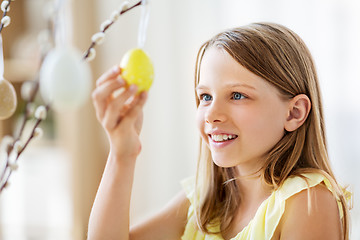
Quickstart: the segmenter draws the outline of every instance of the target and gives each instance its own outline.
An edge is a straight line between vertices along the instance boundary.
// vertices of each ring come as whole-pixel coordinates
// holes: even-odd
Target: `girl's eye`
[[[211,95],[207,94],[201,94],[200,96],[200,100],[203,101],[211,101],[212,99]]]
[[[237,92],[234,92],[232,96],[232,99],[236,100],[240,100],[246,97],[242,94]]]

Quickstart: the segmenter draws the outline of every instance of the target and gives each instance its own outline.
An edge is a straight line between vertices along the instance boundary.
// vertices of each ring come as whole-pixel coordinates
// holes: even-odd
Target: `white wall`
[[[132,219],[134,223],[153,213],[166,203],[180,188],[179,181],[185,177],[194,174],[197,156],[198,138],[195,122],[195,103],[193,93],[193,84],[194,66],[197,50],[203,42],[221,30],[255,21],[269,21],[281,23],[291,28],[303,38],[312,52],[318,69],[323,95],[328,137],[329,149],[334,169],[342,183],[350,184],[355,193],[355,199],[359,197],[360,188],[358,173],[360,169],[360,123],[360,101],[357,96],[360,85],[359,67],[360,39],[360,3],[355,0],[316,0],[289,1],[281,0],[250,0],[246,1],[232,0],[217,1],[213,0],[151,0],[151,12],[147,40],[145,48],[153,59],[156,76],[145,111],[145,120],[143,132],[143,151],[138,160],[133,196]],[[103,71],[119,62],[125,51],[136,46],[137,28],[140,11],[134,10],[122,18],[110,31],[104,44],[97,49],[102,63],[100,67]],[[99,15],[95,16],[98,20],[99,24],[108,17],[114,8],[118,6],[119,1],[109,0],[105,3],[98,0]],[[353,239],[360,239],[360,230],[359,208],[356,204],[353,213]]]

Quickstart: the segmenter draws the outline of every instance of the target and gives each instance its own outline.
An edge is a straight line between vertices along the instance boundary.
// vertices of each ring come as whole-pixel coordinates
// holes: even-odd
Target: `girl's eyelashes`
[[[211,101],[212,100],[212,96],[208,94],[204,93],[205,94],[200,94],[200,98],[199,96],[200,101]]]
[[[247,98],[244,94],[237,92],[233,92],[231,95],[231,100],[239,100]],[[202,101],[206,102],[214,100],[213,99],[213,98],[210,94],[204,93],[203,94],[199,94],[199,100]]]
[[[238,92],[233,92],[232,95],[231,99],[236,100],[240,100],[246,98],[246,96]]]

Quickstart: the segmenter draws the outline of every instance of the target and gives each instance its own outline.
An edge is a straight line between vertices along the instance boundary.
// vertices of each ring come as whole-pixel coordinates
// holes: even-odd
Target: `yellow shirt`
[[[307,182],[302,178],[297,176],[286,179],[283,185],[269,196],[259,207],[254,217],[245,228],[230,240],[271,240],[276,228],[280,221],[285,209],[285,202],[288,198],[301,191],[310,187],[313,187],[323,182],[330,191],[332,190],[329,180],[322,175],[317,173],[312,173],[308,174],[302,174],[307,178]],[[194,178],[184,179],[182,183],[184,189],[191,203],[191,204],[188,210],[188,219],[182,239],[183,240],[223,240],[220,234],[203,234],[197,227],[195,221],[193,201],[194,195]],[[219,232],[220,228],[220,224],[209,229],[211,231]],[[343,215],[342,206],[338,200],[338,204],[341,218]]]

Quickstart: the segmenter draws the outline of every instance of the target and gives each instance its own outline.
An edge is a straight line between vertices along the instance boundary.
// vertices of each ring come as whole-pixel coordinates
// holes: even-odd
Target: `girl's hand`
[[[123,161],[131,160],[132,161],[136,159],[141,149],[141,145],[139,137],[142,125],[143,115],[142,110],[147,98],[147,93],[143,92],[137,95],[137,86],[133,85],[127,86],[125,81],[120,76],[120,68],[116,66],[103,74],[97,81],[95,89],[92,94],[93,103],[96,111],[97,118],[102,125],[106,132],[110,142],[110,155]]]

